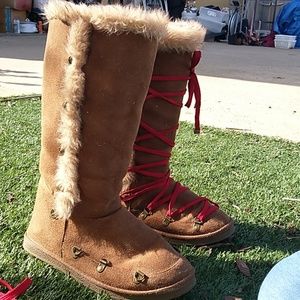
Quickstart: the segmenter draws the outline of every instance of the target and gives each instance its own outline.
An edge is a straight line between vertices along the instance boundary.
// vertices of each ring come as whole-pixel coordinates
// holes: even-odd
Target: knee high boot
[[[193,93],[196,100],[196,107],[195,130],[199,133],[200,91],[198,81],[194,70],[200,59],[201,54],[198,50],[203,42],[205,33],[204,29],[196,22],[177,21],[169,23],[167,27],[167,34],[160,43],[154,67],[152,79],[143,109],[140,126],[134,146],[132,161],[128,172],[123,181],[123,186],[121,197],[128,209],[135,215],[170,241],[181,244],[205,245],[215,243],[227,238],[233,234],[234,230],[233,220],[219,209],[217,204],[202,196],[197,195],[170,177],[169,161],[178,126],[180,111],[183,104],[183,98],[188,82],[189,96],[187,107],[191,104]]]
[[[134,140],[137,133],[142,107],[150,80],[157,48],[157,42],[164,30],[166,21],[164,16],[157,12],[145,12],[135,8],[116,6],[88,6],[53,0],[48,3],[47,16],[50,22],[44,61],[44,79],[42,101],[42,131],[40,163],[40,171],[41,175],[31,221],[23,242],[25,250],[56,268],[68,273],[76,279],[97,292],[105,290],[114,296],[123,299],[171,299],[187,292],[195,283],[194,271],[189,262],[175,251],[158,235],[128,212],[120,203],[119,193],[129,162]]]

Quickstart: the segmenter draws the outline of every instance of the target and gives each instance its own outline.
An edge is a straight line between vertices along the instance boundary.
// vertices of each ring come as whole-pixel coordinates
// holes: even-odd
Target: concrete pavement
[[[41,93],[42,71],[42,64],[44,47],[46,36],[44,35],[28,35],[24,34],[18,35],[12,35],[0,34],[0,97],[5,97],[14,95],[25,95],[35,93]]]
[[[203,58],[197,70],[202,92],[201,124],[222,128],[227,128],[287,139],[296,142],[300,142],[300,89],[299,85],[300,63],[300,49],[285,50],[270,48],[243,46],[231,46],[224,43],[206,43],[203,50]],[[42,61],[45,39],[45,35],[0,35],[0,97],[37,93],[41,93],[42,67]],[[192,122],[194,118],[193,110],[182,109],[181,120],[187,120]]]

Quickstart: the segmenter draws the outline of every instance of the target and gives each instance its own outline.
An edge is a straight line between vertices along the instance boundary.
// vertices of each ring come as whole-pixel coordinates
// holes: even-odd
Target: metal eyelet
[[[77,259],[83,256],[84,255],[84,251],[80,248],[76,246],[73,246],[72,249],[72,255],[74,259]]]
[[[55,188],[55,191],[58,192],[62,192],[63,191],[63,187],[61,185],[57,185]]]
[[[194,223],[198,225],[203,225],[204,223],[204,222],[196,218],[195,217]]]
[[[71,64],[72,64],[73,60],[73,59],[70,55],[68,58],[68,63]]]
[[[204,222],[196,218],[194,220],[194,226],[199,228],[200,227],[204,224]]]
[[[65,149],[59,149],[59,154],[60,156],[64,155],[65,151]]]
[[[64,109],[67,109],[68,103],[66,100],[65,103],[64,101],[62,105]]]
[[[163,223],[162,221],[163,225],[167,226],[171,223],[174,222],[174,219],[169,216],[167,216],[163,219]]]
[[[144,220],[150,215],[151,215],[151,212],[145,208],[140,214],[139,217]]]
[[[128,208],[128,211],[135,215],[135,216],[139,216],[141,214],[141,210],[133,208]]]
[[[133,280],[135,284],[138,284],[146,282],[148,278],[148,276],[144,274],[144,273],[140,271],[136,271],[134,274],[134,276]]]
[[[54,209],[51,209],[50,213],[50,217],[53,219],[57,220],[58,218],[56,213]]]
[[[106,259],[101,259],[96,269],[98,273],[102,273],[106,268],[106,267],[110,267],[112,265],[111,262]]]

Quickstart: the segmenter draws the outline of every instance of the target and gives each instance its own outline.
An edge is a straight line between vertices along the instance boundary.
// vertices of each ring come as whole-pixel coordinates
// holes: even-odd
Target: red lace
[[[6,293],[5,294],[0,292],[0,300],[14,300],[18,298],[19,296],[23,295],[32,283],[32,281],[30,278],[26,278],[18,285],[14,288],[8,283],[4,280],[0,279],[0,285],[4,287],[9,291]]]
[[[172,222],[174,217],[179,215],[188,209],[203,202],[203,207],[196,217],[196,219],[200,224],[204,223],[208,216],[218,209],[218,205],[205,197],[198,196],[179,208],[175,209],[176,202],[180,194],[186,191],[188,188],[181,185],[180,183],[176,182],[173,189],[170,194],[165,195],[174,181],[170,176],[169,170],[165,173],[154,171],[149,171],[149,168],[160,166],[169,165],[169,161],[171,153],[166,151],[148,148],[138,145],[139,142],[151,139],[158,139],[172,148],[175,144],[174,141],[168,138],[167,134],[177,130],[178,125],[168,129],[160,131],[152,127],[142,120],[140,126],[147,133],[137,136],[134,147],[135,151],[156,155],[163,158],[158,161],[130,167],[128,171],[140,174],[145,176],[152,177],[154,181],[124,192],[120,195],[122,200],[127,203],[145,193],[155,190],[161,189],[147,206],[143,213],[145,217],[156,209],[163,205],[168,203],[168,209],[165,218],[165,223]],[[195,133],[200,133],[200,117],[201,95],[200,88],[197,77],[195,73],[195,68],[199,62],[201,57],[201,51],[196,51],[193,56],[191,64],[190,76],[152,76],[152,81],[185,81],[189,80],[188,85],[189,97],[186,106],[190,107],[193,97],[195,97]],[[184,97],[186,90],[174,92],[160,92],[150,87],[146,99],[160,98],[175,106],[182,107],[182,103],[171,97]]]

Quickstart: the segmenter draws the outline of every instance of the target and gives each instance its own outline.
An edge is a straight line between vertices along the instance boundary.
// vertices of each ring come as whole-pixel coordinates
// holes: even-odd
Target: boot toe
[[[92,282],[96,291],[103,289],[110,291],[113,294],[121,295],[127,299],[139,299],[147,296],[150,299],[171,299],[182,295],[190,290],[195,285],[195,277],[194,270],[190,263],[170,246],[163,238],[137,219],[124,208],[121,208],[111,215],[95,220],[90,220],[89,224],[88,231],[82,231],[83,224],[69,223],[69,231],[73,232],[72,236],[76,236],[80,237],[84,236],[89,238],[79,238],[78,242],[73,241],[65,241],[68,249],[73,249],[74,242],[83,250],[83,255],[75,260],[70,251],[66,262],[71,265],[81,272],[85,274],[86,281],[90,286]]]
[[[123,276],[122,281],[126,284],[122,288],[124,294],[128,290],[130,295],[134,291],[137,296],[140,295],[151,297],[148,299],[155,299],[154,295],[159,295],[164,298],[168,299],[172,299],[181,295],[189,291],[196,283],[194,269],[186,259],[177,255],[172,256],[169,251],[167,254],[167,261],[164,257],[158,258],[154,255],[146,256],[141,262],[133,267],[125,280]],[[151,256],[153,260],[151,264]],[[169,264],[171,260],[173,263]]]
[[[180,216],[166,226],[164,223],[164,214],[162,210],[155,212],[144,220],[147,225],[153,228],[157,231],[164,237],[171,242],[178,244],[207,245],[216,243],[228,238],[234,233],[234,222],[226,213],[219,209],[209,216],[203,224],[197,224],[195,221],[196,212],[190,212],[189,214]]]

